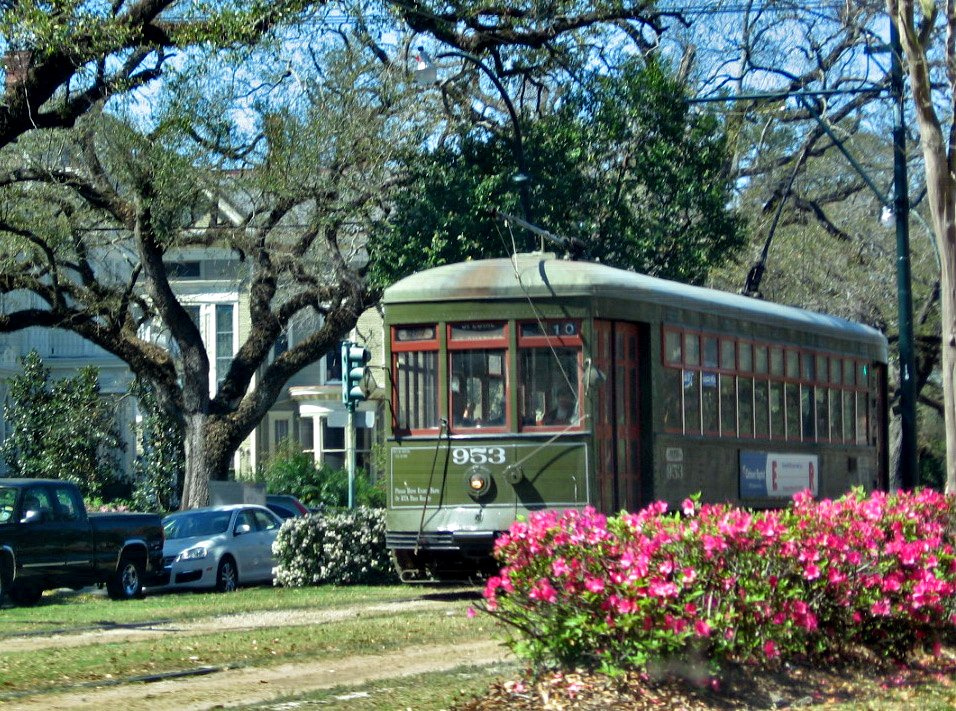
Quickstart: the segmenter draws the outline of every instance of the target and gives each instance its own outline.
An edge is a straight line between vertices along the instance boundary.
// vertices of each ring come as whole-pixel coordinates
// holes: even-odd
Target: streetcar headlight
[[[490,471],[483,467],[473,467],[469,472],[467,483],[469,493],[473,498],[478,498],[486,494],[491,489],[492,480]]]

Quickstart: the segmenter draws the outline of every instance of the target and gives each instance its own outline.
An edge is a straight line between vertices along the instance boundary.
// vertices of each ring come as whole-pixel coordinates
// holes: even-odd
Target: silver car
[[[272,545],[283,521],[263,505],[229,505],[189,510],[171,514],[163,518],[165,535],[164,562],[169,588],[214,589],[223,592],[234,591],[240,583],[272,581],[275,564]]]

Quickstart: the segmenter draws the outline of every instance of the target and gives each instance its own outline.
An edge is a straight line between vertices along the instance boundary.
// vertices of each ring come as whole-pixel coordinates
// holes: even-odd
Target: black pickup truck
[[[45,589],[64,588],[78,589],[94,584],[105,585],[110,598],[119,600],[130,599],[141,595],[143,587],[160,578],[163,570],[162,559],[164,536],[160,516],[155,514],[124,513],[88,514],[79,489],[71,482],[39,479],[0,479],[0,602],[5,594],[17,605],[35,605]]]

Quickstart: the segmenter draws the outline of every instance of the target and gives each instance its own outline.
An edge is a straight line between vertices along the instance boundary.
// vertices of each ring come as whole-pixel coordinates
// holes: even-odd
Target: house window
[[[289,437],[290,423],[288,419],[276,419],[273,423],[273,448],[279,447],[277,446]]]
[[[215,342],[216,354],[215,358],[217,383],[221,384],[229,370],[234,354],[234,336],[233,317],[234,307],[230,304],[216,304],[215,309],[215,321],[216,327]]]
[[[201,276],[201,265],[200,261],[174,261],[165,263],[167,274],[170,279],[199,279]]]

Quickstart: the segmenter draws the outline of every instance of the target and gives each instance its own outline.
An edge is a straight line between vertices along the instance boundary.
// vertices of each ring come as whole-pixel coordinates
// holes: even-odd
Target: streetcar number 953
[[[452,449],[452,462],[457,465],[478,464],[501,464],[505,463],[505,449],[501,447],[457,447]]]

